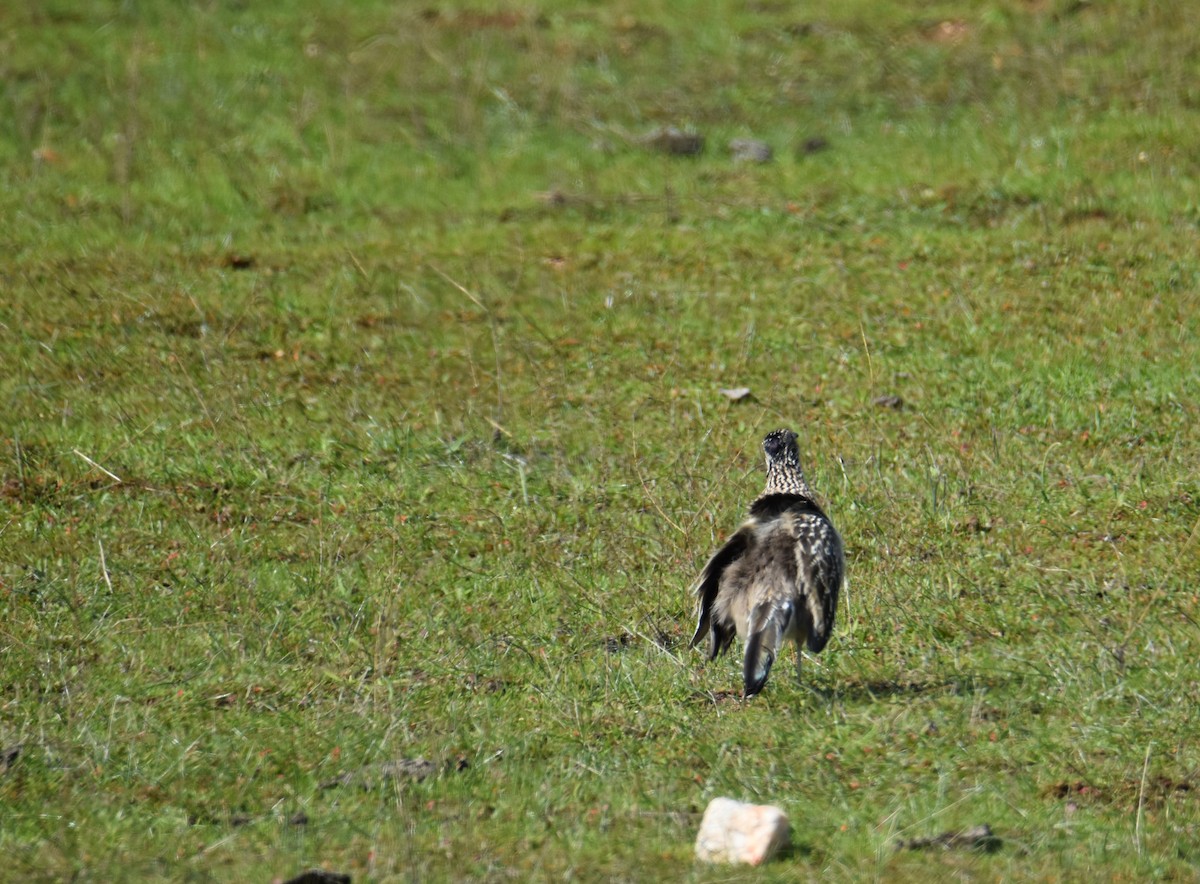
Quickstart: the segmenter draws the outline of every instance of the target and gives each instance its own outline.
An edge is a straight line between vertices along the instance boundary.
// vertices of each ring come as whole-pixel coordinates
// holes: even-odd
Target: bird
[[[845,579],[844,542],[816,499],[802,472],[796,432],[785,428],[768,433],[761,443],[766,457],[766,488],[750,505],[748,518],[708,561],[691,588],[697,599],[697,627],[689,647],[696,647],[707,634],[709,661],[729,649],[735,634],[745,641],[743,668],[744,696],[750,698],[762,690],[785,638],[796,643],[796,674],[800,680],[803,645],[813,654],[824,650],[833,630],[839,593]]]

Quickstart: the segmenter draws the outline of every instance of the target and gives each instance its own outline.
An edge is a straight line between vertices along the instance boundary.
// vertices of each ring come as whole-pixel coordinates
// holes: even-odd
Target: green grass
[[[1200,701],[1200,261],[1200,94],[1190,5],[1179,2],[808,3],[546,3],[296,4],[49,3],[0,13],[0,205],[6,253],[0,265],[0,751],[0,847],[7,874],[33,879],[268,880],[322,865],[365,879],[738,880],[691,860],[699,812],[718,794],[780,804],[792,818],[795,850],[750,879],[1192,879],[1200,866],[1200,758],[1193,710]],[[847,542],[849,578],[835,638],[797,686],[784,665],[758,699],[740,702],[737,655],[707,665],[690,650],[691,579],[761,486],[760,437],[781,424],[800,430],[808,474]],[[894,843],[987,822],[1002,841],[993,853],[895,851]],[[658,125],[693,127],[708,138],[701,158],[666,158],[637,142]],[[778,158],[766,166],[734,165],[723,146],[746,135],[770,141]],[[421,757],[438,766],[425,780],[386,776],[387,763]],[[747,385],[754,398],[730,403],[719,389]]]

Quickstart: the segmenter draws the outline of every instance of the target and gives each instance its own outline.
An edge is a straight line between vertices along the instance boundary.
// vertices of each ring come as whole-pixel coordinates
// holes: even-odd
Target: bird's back
[[[802,628],[810,649],[815,652],[823,648],[831,632],[843,567],[843,554],[840,539],[824,513],[809,500],[797,499],[790,501],[774,500],[747,523],[748,535],[746,553],[727,567],[721,579],[714,612],[717,618],[736,627],[739,637],[746,638],[751,610],[760,605],[796,603],[795,627]]]

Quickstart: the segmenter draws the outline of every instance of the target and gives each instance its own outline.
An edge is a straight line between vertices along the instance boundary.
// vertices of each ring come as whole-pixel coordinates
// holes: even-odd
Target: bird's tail
[[[792,600],[778,600],[759,603],[753,608],[750,615],[744,662],[744,692],[747,697],[757,694],[765,684],[784,637],[788,630],[794,611]]]

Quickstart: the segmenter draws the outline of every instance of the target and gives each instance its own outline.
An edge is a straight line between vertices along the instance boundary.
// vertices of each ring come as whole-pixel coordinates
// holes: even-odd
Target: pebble
[[[641,139],[642,143],[650,147],[671,155],[688,156],[696,156],[704,152],[705,141],[704,136],[695,132],[686,132],[674,127],[663,127],[648,134]]]
[[[729,142],[729,149],[735,162],[769,163],[773,160],[774,152],[770,145],[765,142],[754,139],[738,138]]]

